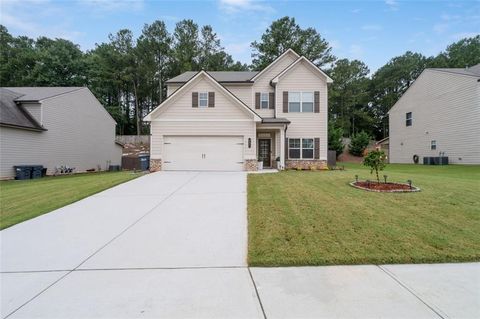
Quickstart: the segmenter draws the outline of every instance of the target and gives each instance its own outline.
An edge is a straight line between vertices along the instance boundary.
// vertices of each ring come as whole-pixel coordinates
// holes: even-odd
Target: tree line
[[[109,34],[107,42],[96,44],[94,49],[84,52],[74,43],[68,40],[43,37],[34,39],[24,36],[13,37],[4,26],[0,25],[0,85],[5,86],[88,86],[117,122],[117,134],[147,134],[149,128],[140,120],[166,98],[166,80],[186,71],[211,70],[225,71],[260,70],[289,48],[306,57],[332,77],[334,82],[329,88],[329,119],[330,131],[339,136],[351,137],[362,131],[377,139],[388,136],[388,123],[387,112],[426,67],[439,67],[462,68],[480,63],[480,35],[453,43],[436,56],[427,57],[422,54],[408,51],[401,56],[395,57],[372,74],[365,62],[334,57],[329,43],[313,27],[301,28],[292,17],[284,17],[275,21],[268,27],[259,40],[251,43],[253,64],[249,65],[235,61],[222,45],[218,36],[210,25],[200,26],[190,19],[179,21],[171,33],[163,21],[156,21],[150,24],[145,24],[139,37],[135,39],[131,30],[123,29],[114,34]]]

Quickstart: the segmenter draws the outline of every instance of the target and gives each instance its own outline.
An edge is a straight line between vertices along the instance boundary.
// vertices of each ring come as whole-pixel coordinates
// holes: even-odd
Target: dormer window
[[[407,112],[406,115],[406,126],[412,126],[412,122],[413,118],[412,116],[412,112]]]

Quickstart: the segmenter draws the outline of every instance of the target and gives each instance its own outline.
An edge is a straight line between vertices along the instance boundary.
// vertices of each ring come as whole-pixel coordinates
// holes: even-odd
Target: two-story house
[[[413,163],[414,159],[422,164],[424,157],[434,157],[443,156],[448,157],[449,162],[455,164],[480,164],[480,64],[467,68],[439,68],[425,69],[410,87],[389,111],[389,122],[390,132],[389,136],[390,158],[390,163]]]
[[[167,99],[144,118],[151,123],[151,161],[150,166],[152,170],[257,170],[259,160],[263,163],[263,167],[321,169],[326,167],[327,155],[327,119],[327,84],[333,81],[309,60],[289,49],[264,69],[258,72],[186,72],[167,81]]]

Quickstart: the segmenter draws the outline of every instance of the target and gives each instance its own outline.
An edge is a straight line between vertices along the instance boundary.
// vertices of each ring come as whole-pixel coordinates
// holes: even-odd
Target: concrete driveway
[[[230,172],[159,172],[136,179],[52,212],[0,232],[1,250],[1,316],[12,318],[256,318],[362,317],[468,318],[480,316],[480,264],[304,267],[288,268],[246,268],[247,245],[246,174]]]

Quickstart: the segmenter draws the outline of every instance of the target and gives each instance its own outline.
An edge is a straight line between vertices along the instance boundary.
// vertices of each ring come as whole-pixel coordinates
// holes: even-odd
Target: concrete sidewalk
[[[0,258],[1,318],[300,318],[376,318],[469,318],[480,317],[480,263],[424,265],[298,267],[294,268],[248,268],[246,264],[247,242],[246,173],[210,172],[162,172],[147,175],[0,232],[1,249]]]

